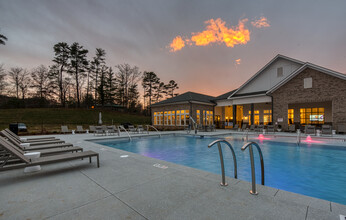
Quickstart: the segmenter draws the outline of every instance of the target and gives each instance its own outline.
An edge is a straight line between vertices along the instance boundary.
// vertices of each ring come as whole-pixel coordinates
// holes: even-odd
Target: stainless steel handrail
[[[225,186],[229,185],[225,182],[225,173],[224,164],[223,155],[221,147],[221,142],[225,143],[231,150],[233,156],[234,166],[234,178],[237,179],[237,165],[236,156],[233,148],[231,144],[227,141],[223,139],[219,139],[214,141],[208,145],[208,148],[210,148],[215,144],[217,143],[219,152],[220,159],[221,165],[222,177],[222,181],[220,184],[221,186]]]
[[[242,139],[244,140],[244,135],[245,137],[245,142],[248,142],[248,138],[249,130],[247,127],[245,134],[244,134]]]
[[[160,138],[161,138],[161,134],[160,133],[154,126],[150,125],[146,125],[147,129],[147,133],[149,134],[149,127],[153,128],[156,132],[158,132]]]
[[[125,131],[127,134],[131,142],[132,140],[132,139],[130,135],[126,129],[122,126],[118,126],[118,131],[120,135],[120,131],[121,129]]]
[[[297,145],[300,146],[301,140],[301,133],[299,129],[297,131]]]
[[[259,146],[256,142],[249,142],[245,144],[244,144],[242,148],[240,149],[243,151],[245,151],[247,147],[249,147],[250,159],[251,164],[252,182],[252,190],[250,190],[250,194],[255,195],[259,194],[258,193],[256,190],[255,170],[255,168],[253,152],[252,146],[255,145],[259,153],[261,166],[261,183],[263,186],[265,182],[264,177],[264,168],[263,155],[261,150]]]
[[[197,134],[197,130],[196,126],[197,124],[193,118],[191,116],[190,119],[191,119],[193,123],[192,122],[193,125],[193,129],[194,127],[195,134]]]

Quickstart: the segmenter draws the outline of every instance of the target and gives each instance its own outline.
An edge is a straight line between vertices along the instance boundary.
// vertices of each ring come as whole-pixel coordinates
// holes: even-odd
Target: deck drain
[[[155,164],[152,166],[163,169],[167,169],[169,167],[164,165],[163,165],[156,163],[158,164]]]
[[[340,220],[346,220],[346,216],[344,215],[340,215]]]
[[[130,155],[123,155],[119,156],[122,158],[126,158]]]

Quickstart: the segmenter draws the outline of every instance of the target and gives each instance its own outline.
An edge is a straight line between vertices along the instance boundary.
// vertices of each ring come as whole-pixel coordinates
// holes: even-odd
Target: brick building
[[[214,107],[216,104],[212,101],[215,97],[205,95],[197,93],[191,92],[187,92],[180,95],[151,105],[152,123],[155,126],[161,129],[182,129],[190,125],[191,121],[190,120],[194,121],[198,124],[209,125],[213,125],[214,113]]]
[[[341,131],[341,127],[346,126],[346,75],[310,63],[304,62],[281,55],[278,55],[268,63],[247,81],[237,89],[215,97],[189,92],[173,98],[152,105],[153,124],[160,126],[176,126],[180,128],[186,126],[186,118],[190,117],[199,124],[215,124],[220,128],[231,128],[236,124],[243,125],[274,124],[281,125],[284,130],[288,130],[288,125],[295,124],[297,128],[305,125],[312,124],[318,126],[325,124],[331,124],[335,130]],[[174,114],[175,125],[172,123]],[[176,121],[178,116],[180,122]]]

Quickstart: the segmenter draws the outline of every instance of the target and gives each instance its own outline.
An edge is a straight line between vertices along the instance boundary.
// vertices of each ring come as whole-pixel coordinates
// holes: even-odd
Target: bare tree
[[[1,64],[0,67],[0,95],[1,95],[3,90],[4,90],[7,85],[6,80],[6,74],[5,70],[3,66],[5,65]]]
[[[32,70],[31,74],[32,80],[32,85],[29,87],[37,89],[36,90],[36,93],[41,99],[50,93],[51,89],[49,88],[51,88],[50,84],[51,84],[49,77],[49,70],[46,66],[42,65],[41,65],[36,68]]]
[[[118,72],[116,73],[116,77],[117,87],[115,95],[118,102],[119,103],[124,106],[128,108],[129,108],[129,104],[134,100],[131,100],[132,97],[138,97],[130,93],[137,92],[138,94],[138,89],[135,85],[139,82],[141,73],[138,68],[137,66],[132,67],[128,64],[121,64],[116,66],[118,68]],[[132,88],[137,88],[135,89]]]
[[[11,83],[13,83],[15,88],[16,94],[16,98],[19,98],[19,92],[20,78],[22,77],[20,77],[23,71],[23,69],[19,67],[13,67],[13,69],[12,67],[8,73],[9,78]]]
[[[23,100],[25,99],[25,95],[26,95],[29,89],[31,82],[30,73],[25,69],[24,69],[19,76],[19,86],[21,93],[21,95]]]

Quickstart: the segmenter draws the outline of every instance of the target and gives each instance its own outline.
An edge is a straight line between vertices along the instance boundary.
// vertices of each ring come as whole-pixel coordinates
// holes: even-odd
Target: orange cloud
[[[240,58],[236,60],[235,59],[235,63],[238,65],[242,64],[241,63],[241,59]]]
[[[170,49],[171,47],[170,51],[173,52],[180,50],[185,46],[185,43],[181,36],[176,36],[178,37],[175,37],[170,45]]]
[[[170,51],[173,52],[180,50],[185,46],[185,42],[188,45],[205,46],[214,43],[220,44],[223,43],[228,47],[233,47],[238,44],[246,44],[250,39],[250,31],[245,27],[245,23],[249,20],[247,19],[243,19],[239,21],[238,26],[234,27],[226,28],[226,22],[219,18],[215,20],[212,19],[205,21],[206,27],[204,31],[191,34],[191,38],[188,38],[184,41],[179,35],[174,39],[170,45]]]
[[[261,28],[270,27],[270,25],[267,19],[268,18],[266,18],[262,16],[263,17],[259,17],[261,18],[257,20],[251,22],[252,25],[257,28]]]
[[[234,27],[234,29],[226,27],[225,22],[219,18],[215,20],[211,19],[205,22],[207,26],[205,31],[198,33],[193,33],[191,39],[197,46],[202,46],[207,45],[211,43],[225,43],[227,47],[233,47],[237,44],[246,44],[250,39],[250,31],[244,27],[245,22],[247,22],[247,19],[240,20],[238,26],[239,27]]]

